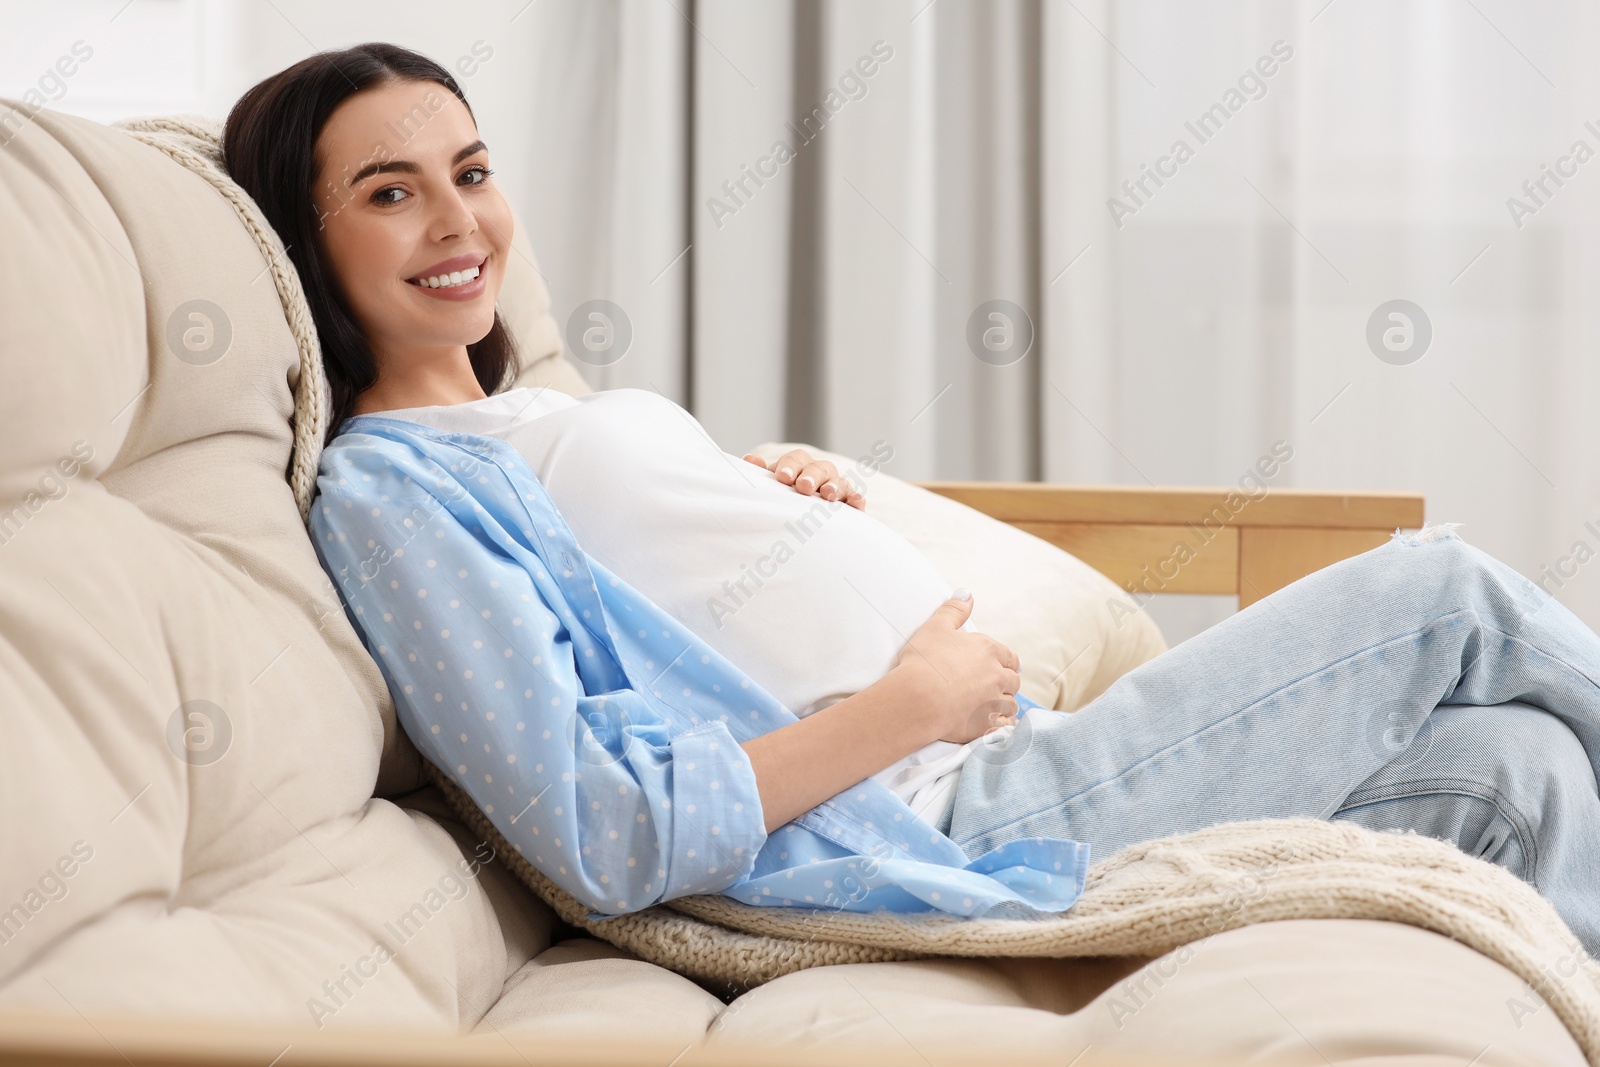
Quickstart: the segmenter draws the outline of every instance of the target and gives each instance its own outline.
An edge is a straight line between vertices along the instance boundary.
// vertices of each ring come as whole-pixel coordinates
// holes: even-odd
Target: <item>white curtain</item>
[[[654,387],[685,404],[729,452],[769,439],[802,440],[851,455],[888,440],[897,476],[1142,484],[1231,485],[1280,439],[1294,450],[1274,487],[1423,490],[1430,521],[1462,521],[1464,537],[1543,583],[1593,627],[1600,619],[1600,505],[1595,220],[1600,164],[1571,156],[1577,140],[1600,152],[1593,5],[1494,2],[1110,3],[1103,0],[738,3],[731,0],[542,1],[527,13],[534,57],[532,229],[561,314],[593,298],[621,305],[635,330],[625,357],[585,371],[596,385]],[[1036,335],[1027,355],[974,352],[967,329],[975,308],[998,299],[1023,309]],[[1420,359],[1368,345],[1369,317],[1393,299],[1420,306],[1433,336]],[[1229,607],[1207,603],[1166,609],[1163,624],[1180,638]],[[1008,321],[982,317],[1003,347]],[[1546,165],[1570,175],[1534,188]],[[795,153],[772,163],[776,141]]]

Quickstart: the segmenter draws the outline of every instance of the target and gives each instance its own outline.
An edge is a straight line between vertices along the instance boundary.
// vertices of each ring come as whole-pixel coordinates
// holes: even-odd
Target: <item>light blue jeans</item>
[[[1532,582],[1448,530],[1433,527],[1421,535],[1407,535],[1308,575],[1127,673],[1077,713],[1031,712],[1021,718],[1010,744],[969,760],[960,776],[946,831],[972,857],[1020,836],[1066,837],[1090,843],[1092,859],[1106,859],[1127,845],[1234,820],[1299,817],[1348,820],[1374,829],[1414,829],[1511,870],[1550,900],[1592,956],[1600,953],[1600,636]]]

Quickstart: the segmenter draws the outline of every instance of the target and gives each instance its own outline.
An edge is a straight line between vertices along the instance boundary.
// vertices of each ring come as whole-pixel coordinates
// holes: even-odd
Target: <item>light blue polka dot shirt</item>
[[[1024,916],[1067,910],[1081,895],[1089,857],[1086,843],[1040,838],[1014,840],[974,860],[880,783],[868,778],[767,835],[753,769],[740,743],[798,720],[790,711],[696,635],[583,552],[534,472],[512,445],[493,437],[450,432],[376,414],[351,417],[322,455],[310,523],[316,552],[393,694],[400,722],[423,756],[444,770],[472,797],[514,849],[601,919],[690,894],[720,893],[746,904],[816,909]],[[1018,694],[1022,711],[1040,705]]]

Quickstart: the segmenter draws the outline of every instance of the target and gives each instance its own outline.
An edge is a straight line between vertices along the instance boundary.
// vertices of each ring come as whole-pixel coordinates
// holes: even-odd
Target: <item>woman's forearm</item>
[[[765,829],[769,833],[850,786],[861,781],[938,738],[938,729],[921,712],[922,704],[909,678],[898,667],[865,689],[795,722],[741,744],[752,764],[763,809]]]

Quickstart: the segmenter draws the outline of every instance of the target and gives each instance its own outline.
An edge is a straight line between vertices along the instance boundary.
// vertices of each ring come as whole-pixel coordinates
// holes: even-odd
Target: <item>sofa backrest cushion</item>
[[[0,788],[0,997],[58,1010],[160,1009],[306,1022],[320,1010],[343,1021],[451,1024],[474,1020],[497,998],[513,952],[471,853],[437,823],[378,797],[408,792],[420,782],[417,757],[396,726],[388,690],[319,565],[286,480],[298,355],[262,251],[212,185],[124,130],[0,99],[0,234],[0,351],[7,388],[0,392],[0,706],[7,708]],[[521,303],[510,312],[539,346],[552,343],[547,309]]]

